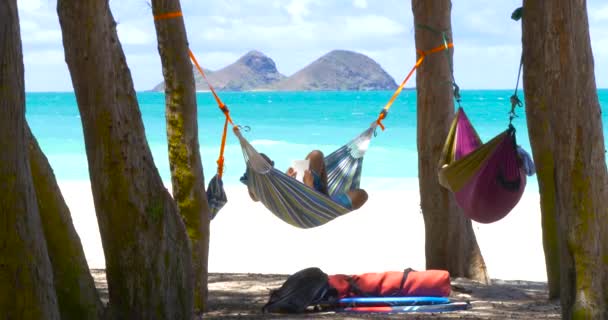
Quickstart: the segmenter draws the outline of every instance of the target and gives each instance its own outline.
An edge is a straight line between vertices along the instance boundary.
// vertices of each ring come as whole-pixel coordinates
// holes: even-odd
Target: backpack
[[[331,290],[328,280],[328,276],[318,268],[312,267],[300,271],[290,276],[279,289],[271,291],[269,300],[261,311],[265,313],[303,313],[308,306],[317,304],[328,299],[331,295],[336,296],[335,290]]]

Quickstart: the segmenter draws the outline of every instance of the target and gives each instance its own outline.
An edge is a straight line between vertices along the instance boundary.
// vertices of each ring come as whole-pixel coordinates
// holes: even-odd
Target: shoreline
[[[420,270],[425,269],[424,246],[424,226],[419,204],[417,179],[403,179],[401,187],[410,186],[416,189],[382,189],[382,179],[374,186],[374,179],[370,179],[372,183],[364,185],[370,196],[369,201],[360,209],[338,218],[322,226],[310,229],[298,229],[287,224],[275,217],[259,203],[254,203],[249,199],[245,185],[226,184],[228,203],[211,223],[209,269],[210,273],[245,273],[290,274],[307,267],[316,266],[328,273],[356,273],[401,270],[408,267]],[[473,223],[474,230],[491,278],[510,280],[546,281],[538,193],[527,192],[511,213],[501,221],[487,225]],[[90,269],[105,269],[105,263],[89,181],[60,181],[59,185],[71,211],[74,225],[80,237]]]

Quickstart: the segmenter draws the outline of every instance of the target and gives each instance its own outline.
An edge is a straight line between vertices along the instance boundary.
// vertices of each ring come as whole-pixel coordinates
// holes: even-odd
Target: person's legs
[[[362,189],[357,189],[355,190],[349,191],[347,194],[349,197],[351,201],[352,206],[352,210],[355,210],[361,207],[368,199],[368,195],[366,191]]]

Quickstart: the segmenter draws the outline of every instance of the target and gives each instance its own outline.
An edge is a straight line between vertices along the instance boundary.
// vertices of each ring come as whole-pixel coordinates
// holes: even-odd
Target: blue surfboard
[[[338,309],[335,311],[341,312],[364,313],[397,313],[420,312],[446,312],[462,310],[467,310],[472,306],[467,302],[453,302],[453,303],[429,305],[421,305],[399,306],[369,306],[347,307]]]
[[[358,306],[403,306],[426,305],[446,304],[450,302],[449,298],[443,297],[350,297],[340,299],[337,303],[341,306],[355,307]]]

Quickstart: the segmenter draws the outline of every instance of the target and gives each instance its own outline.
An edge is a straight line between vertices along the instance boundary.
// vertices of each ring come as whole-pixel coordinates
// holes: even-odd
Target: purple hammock
[[[463,110],[459,108],[453,121],[443,151],[440,165],[439,180],[441,185],[454,192],[456,201],[468,218],[481,223],[491,223],[499,220],[506,216],[520,200],[526,185],[526,174],[522,168],[523,163],[518,155],[514,128],[511,127],[483,145],[481,140]]]

